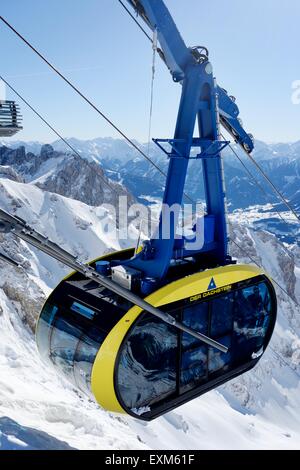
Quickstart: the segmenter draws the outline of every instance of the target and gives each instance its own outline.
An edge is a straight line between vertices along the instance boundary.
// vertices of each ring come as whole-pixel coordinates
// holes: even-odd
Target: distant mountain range
[[[126,195],[131,203],[136,201],[125,187],[118,182],[110,180],[106,175],[99,163],[88,159],[54,150],[51,145],[47,144],[42,146],[37,154],[30,151],[26,151],[24,145],[17,148],[0,147],[0,178],[4,177],[11,180],[27,183],[31,183],[46,191],[55,193],[80,201],[84,202],[92,206],[99,206],[106,202],[116,206],[118,195]]]
[[[131,160],[139,156],[138,152],[123,139],[117,139],[110,137],[104,138],[100,137],[94,139],[86,140],[82,140],[75,138],[68,138],[66,139],[78,152],[84,156],[99,160],[111,160],[109,161],[119,160],[124,163],[126,161]],[[257,161],[265,160],[286,158],[293,159],[293,158],[300,159],[300,140],[293,143],[283,143],[269,144],[256,139],[253,155]],[[37,141],[13,141],[10,139],[1,139],[0,145],[13,148],[17,148],[25,145],[26,151],[38,154],[45,143]],[[150,157],[164,159],[164,154],[153,144],[150,145]],[[55,150],[62,151],[67,151],[69,150],[65,143],[59,139],[50,144]],[[141,149],[147,153],[148,144],[139,142],[135,140],[134,141]],[[227,159],[232,160],[236,159],[228,148],[224,153]],[[232,146],[237,150],[237,145]]]
[[[122,183],[137,197],[144,195],[161,197],[165,181],[164,177],[153,167],[133,148],[124,139],[98,138],[91,140],[81,140],[71,137],[68,142],[83,158],[100,163],[109,178]],[[272,180],[294,204],[296,209],[300,209],[300,141],[294,143],[268,144],[256,140],[253,156],[262,166]],[[272,192],[261,178],[253,165],[235,144],[234,148],[254,175],[262,184],[268,195],[268,199],[260,190],[249,176],[230,148],[225,149],[224,158],[227,196],[231,209],[247,207],[251,205],[277,201]],[[187,193],[194,199],[203,199],[203,191],[201,165],[199,161],[191,161],[187,182]],[[1,143],[7,147],[16,149],[24,145],[26,153],[40,154],[43,144],[39,142],[32,142],[12,141],[5,139]],[[169,158],[154,144],[150,145],[150,158],[166,172]],[[55,151],[71,153],[70,149],[61,141],[54,141],[51,145]],[[146,154],[149,145],[134,141]]]

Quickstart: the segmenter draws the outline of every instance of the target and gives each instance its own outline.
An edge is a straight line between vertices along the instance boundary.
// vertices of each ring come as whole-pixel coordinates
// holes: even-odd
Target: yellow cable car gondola
[[[239,144],[250,153],[253,149],[253,137],[245,132],[238,117],[239,109],[227,92],[216,84],[206,47],[186,47],[163,0],[128,0],[154,32],[162,48],[159,52],[171,72],[173,80],[183,85],[174,139],[154,139],[155,143],[169,156],[169,165],[158,231],[151,239],[144,242],[141,250],[130,249],[107,255],[86,265],[36,231],[23,220],[0,209],[0,232],[12,231],[17,236],[75,270],[56,287],[44,305],[37,325],[36,340],[41,356],[81,390],[91,396],[107,410],[123,413],[145,420],[150,420],[190,400],[251,369],[261,358],[270,340],[276,320],[276,296],[271,280],[263,270],[254,266],[236,264],[228,253],[228,243],[224,178],[221,153],[228,143],[220,138],[220,122],[231,133]],[[201,228],[197,221],[193,228],[194,236],[177,238],[178,212],[170,209],[182,204],[188,164],[191,159],[197,159],[202,165],[206,204],[206,214]],[[199,137],[193,137],[197,120]],[[199,149],[199,154],[191,153],[192,146]]]
[[[37,344],[42,357],[66,376],[78,388],[96,399],[101,406],[110,411],[127,414],[146,420],[150,420],[208,391],[254,367],[264,352],[271,337],[276,319],[276,298],[272,284],[266,273],[257,267],[246,265],[230,265],[188,275],[167,284],[145,298],[149,303],[172,315],[194,329],[228,346],[228,353],[222,353],[146,312],[77,272],[62,281],[49,297],[42,311],[37,328]],[[132,257],[134,250],[125,250],[100,259],[110,261]]]

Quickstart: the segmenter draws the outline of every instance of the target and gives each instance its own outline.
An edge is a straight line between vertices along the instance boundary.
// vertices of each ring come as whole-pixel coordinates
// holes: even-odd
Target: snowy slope
[[[45,297],[66,272],[65,268],[21,242],[0,234],[0,243],[3,251],[13,254],[26,268],[26,272],[0,263],[0,441],[2,448],[63,448],[67,445],[80,449],[258,449],[300,448],[300,308],[279,289],[279,318],[271,346],[256,369],[216,390],[209,393],[150,423],[139,422],[133,419],[111,415],[83,396],[64,380],[43,365],[37,352],[32,331],[36,317]],[[45,191],[33,185],[2,178],[0,182],[0,206],[26,219],[36,228],[84,260],[121,247],[118,241],[105,232],[100,207],[92,207],[78,201]],[[292,258],[274,236],[264,232],[255,232],[243,225],[234,224],[233,229],[237,241],[258,261],[263,263],[269,271],[294,298],[298,286],[294,272],[299,273]],[[136,236],[136,231],[132,228],[132,241]],[[242,261],[242,253],[235,253]],[[108,220],[112,214],[106,213]]]

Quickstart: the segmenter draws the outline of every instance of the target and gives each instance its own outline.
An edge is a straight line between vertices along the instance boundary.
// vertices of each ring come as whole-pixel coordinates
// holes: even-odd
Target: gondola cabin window
[[[151,405],[175,393],[176,392],[177,374],[178,337],[177,330],[160,320],[148,314],[147,313],[141,321],[134,327],[130,335],[126,341],[120,355],[118,371],[118,386],[119,392],[127,408],[137,411],[143,407]]]
[[[180,393],[182,393],[193,388],[206,378],[207,374],[207,346],[190,335],[184,332],[181,336],[181,350],[180,373]],[[199,304],[189,306],[183,309],[182,319],[184,324],[203,334],[208,335],[209,319],[209,306],[208,302],[198,303]]]
[[[145,314],[142,319],[138,320],[121,347],[117,367],[116,382],[119,396],[125,408],[137,414],[148,411],[154,406],[161,406],[166,401],[174,399],[194,390],[196,392],[210,383],[221,378],[243,364],[247,364],[261,355],[265,346],[271,320],[272,301],[269,289],[265,281],[218,296],[211,300],[184,304],[172,313],[186,325],[216,340],[229,348],[227,354],[208,346],[186,333],[179,332],[159,319],[154,318],[149,314]]]

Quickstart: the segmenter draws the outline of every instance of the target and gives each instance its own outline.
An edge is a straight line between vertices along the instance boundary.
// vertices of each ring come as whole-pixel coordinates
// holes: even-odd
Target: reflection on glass
[[[229,293],[229,294],[222,296],[211,301],[211,336],[214,338],[220,337],[232,331],[233,318],[234,306],[234,293]]]
[[[235,339],[236,348],[238,348],[240,361],[245,360],[246,358],[250,359],[253,354],[255,354],[262,348],[268,328],[270,324],[271,302],[270,294],[265,283],[260,283],[260,284],[248,287],[237,292],[236,299],[236,313],[234,325]]]
[[[36,338],[38,348],[43,360],[49,363],[50,342],[52,330],[52,325],[55,319],[58,309],[58,307],[48,302],[44,307],[40,318],[37,325]]]
[[[207,369],[207,347],[200,341],[186,333],[182,333],[181,348],[182,348],[180,378],[180,389],[181,393],[191,389],[198,385],[201,380],[206,377]],[[191,305],[183,309],[183,323],[193,329],[206,335],[208,331],[208,302]]]
[[[207,334],[208,328],[208,302],[200,303],[183,308],[183,315],[182,320],[185,325],[201,333]],[[184,348],[196,343],[199,344],[199,341],[187,333],[182,333],[182,344]]]
[[[176,363],[178,340],[178,336],[174,329],[160,320],[147,315],[132,331],[130,335],[127,339],[122,349],[118,371],[118,381],[119,391],[123,401],[128,408],[134,410],[138,413],[141,407],[147,407],[152,404],[175,392],[176,388]]]
[[[199,332],[212,337],[230,349],[226,354],[204,344],[187,333],[180,333],[171,326],[149,314],[142,316],[129,333],[120,349],[118,367],[116,371],[116,389],[124,405],[137,414],[141,414],[154,408],[167,400],[192,390],[201,390],[201,386],[209,384],[212,379],[222,378],[222,375],[259,356],[264,349],[273,313],[273,304],[270,291],[265,282],[260,283],[208,300],[181,306],[176,312],[176,317],[186,325]],[[38,346],[43,356],[53,363],[81,390],[90,393],[92,367],[100,347],[111,328],[116,324],[124,313],[122,309],[116,314],[117,309],[112,301],[97,305],[84,304],[84,308],[77,301],[74,310],[74,298],[63,305],[48,302],[43,310],[38,326],[37,336]]]
[[[208,365],[209,373],[214,373],[218,371],[227,372],[231,363],[232,358],[231,341],[231,334],[224,337],[218,338],[218,341],[222,344],[228,347],[229,349],[227,353],[223,353],[217,349],[210,347],[209,350],[209,356]]]
[[[196,386],[206,377],[207,371],[207,346],[203,346],[195,349],[191,349],[187,351],[182,352],[180,377],[181,383],[181,392],[184,392],[188,390],[192,389]]]
[[[47,303],[44,308],[39,321],[37,334],[38,346],[44,358],[48,359],[53,364],[78,388],[90,396],[92,367],[99,349],[107,334],[97,327],[98,318],[89,318],[64,306],[64,307]]]
[[[77,347],[74,358],[74,373],[75,381],[78,387],[83,391],[90,390],[91,378],[92,369],[94,361],[99,349],[99,342],[94,341],[90,338],[86,336],[82,336],[80,341]]]
[[[70,324],[67,320],[63,318],[59,318],[54,324],[51,337],[50,352],[50,356],[53,363],[66,375],[72,380],[73,378],[73,368],[74,356],[78,342],[79,338],[81,335],[81,330],[78,328]]]

